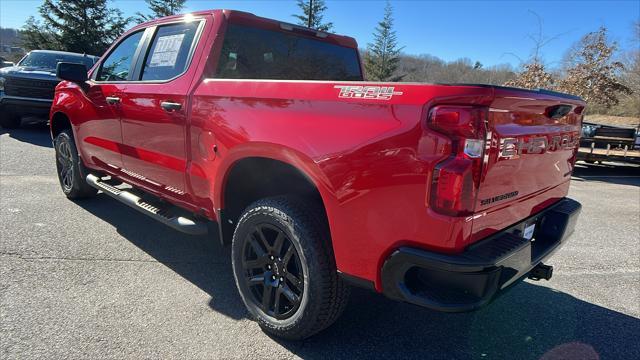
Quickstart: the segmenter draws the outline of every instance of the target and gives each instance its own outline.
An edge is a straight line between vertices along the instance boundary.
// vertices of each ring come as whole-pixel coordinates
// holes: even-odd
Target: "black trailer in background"
[[[639,136],[640,128],[636,128],[618,127],[585,122],[583,124],[582,135],[577,160],[581,160],[589,163],[599,162],[599,163],[611,161],[640,164],[640,138]]]

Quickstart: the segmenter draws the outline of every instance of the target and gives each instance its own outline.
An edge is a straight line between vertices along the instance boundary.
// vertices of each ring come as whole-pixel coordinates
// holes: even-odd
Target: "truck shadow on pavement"
[[[636,186],[640,186],[640,166],[631,164],[588,164],[584,162],[578,162],[575,167],[572,177],[572,181],[592,181],[605,182],[615,184]]]
[[[8,129],[0,128],[0,134],[7,133],[10,137],[22,142],[24,142],[43,147],[53,148],[52,142],[47,124],[41,122],[39,123],[35,123],[23,122],[22,128],[16,129]]]
[[[523,282],[488,306],[476,312],[456,314],[440,313],[392,301],[363,290],[355,289],[350,304],[342,318],[332,327],[317,336],[298,344],[290,343],[297,355],[304,358],[336,357],[347,358],[488,359],[629,359],[640,357],[640,344],[636,341],[640,328],[640,320],[633,317],[580,300],[572,296],[546,287]]]
[[[636,341],[640,330],[640,319],[575,298],[570,295],[540,285],[524,282],[497,299],[489,306],[475,312],[459,314],[445,314],[389,300],[382,296],[366,290],[354,289],[351,300],[343,316],[330,328],[310,339],[296,342],[273,340],[303,358],[343,358],[347,359],[370,358],[509,359],[620,359],[640,358],[640,342]],[[220,246],[216,235],[196,237],[180,234],[102,195],[94,199],[76,203],[94,215],[113,225],[122,236],[161,263],[211,296],[210,308],[235,320],[248,316],[234,285],[230,261],[230,249]]]
[[[98,194],[96,198],[79,201],[76,204],[115,227],[120,235],[161,263],[204,291],[212,297],[209,305],[215,310],[234,319],[241,319],[247,316],[241,299],[237,293],[231,269],[231,254],[230,247],[224,247],[219,243],[217,232],[211,235],[199,236],[187,235],[174,230],[118,202],[103,194]]]

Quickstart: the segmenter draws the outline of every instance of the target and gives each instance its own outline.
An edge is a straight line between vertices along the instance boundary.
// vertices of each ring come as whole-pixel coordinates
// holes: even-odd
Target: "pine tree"
[[[179,13],[184,7],[186,0],[144,0],[153,14],[146,15],[140,12],[136,12],[136,21],[139,23],[145,22],[154,19],[174,15]]]
[[[365,56],[365,68],[369,79],[377,81],[400,81],[403,76],[398,76],[394,75],[398,67],[400,59],[400,54],[403,48],[398,46],[397,37],[395,30],[393,30],[393,20],[391,4],[387,1],[386,7],[385,7],[383,20],[379,22],[374,34],[374,42],[369,44]]]
[[[58,50],[62,49],[56,38],[51,30],[44,27],[44,26],[40,21],[36,20],[34,16],[30,16],[25,23],[20,32],[21,45],[27,49],[45,49]]]
[[[97,55],[101,55],[115,39],[121,35],[130,21],[130,18],[123,18],[121,10],[107,7],[107,0],[45,0],[39,8],[39,12],[43,22],[35,20],[32,16],[25,24],[22,33],[24,46],[29,49],[44,49],[59,50]]]
[[[298,0],[297,3],[298,7],[302,10],[303,15],[292,15],[298,19],[298,24],[304,26],[309,26],[309,18],[311,15],[311,24],[310,28],[322,31],[330,31],[333,27],[333,23],[329,22],[327,23],[323,23],[323,14],[327,9],[324,0]]]

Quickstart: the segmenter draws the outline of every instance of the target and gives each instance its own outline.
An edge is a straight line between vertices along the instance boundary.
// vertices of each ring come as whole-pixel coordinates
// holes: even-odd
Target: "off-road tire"
[[[232,262],[235,280],[241,297],[248,310],[265,332],[280,338],[291,340],[298,340],[310,337],[328,327],[341,315],[348,301],[350,289],[337,272],[328,226],[324,213],[318,205],[311,201],[303,201],[295,197],[281,196],[260,200],[247,207],[238,222],[232,241]],[[245,247],[252,231],[265,225],[272,229],[277,228],[285,235],[294,247],[303,270],[304,286],[300,303],[293,314],[284,319],[278,319],[266,313],[263,305],[257,303],[247,280],[247,270],[243,266]],[[286,280],[282,285],[287,286]]]
[[[65,129],[58,134],[54,141],[56,160],[57,173],[62,190],[66,197],[70,199],[80,199],[90,197],[97,194],[97,190],[86,183],[85,178],[87,172],[79,157],[71,129]]]

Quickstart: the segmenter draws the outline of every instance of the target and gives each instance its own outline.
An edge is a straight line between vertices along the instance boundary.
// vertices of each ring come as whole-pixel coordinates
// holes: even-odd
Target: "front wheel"
[[[89,197],[96,194],[97,190],[86,183],[84,178],[85,172],[77,151],[71,129],[66,129],[56,136],[54,143],[56,156],[56,164],[59,181],[64,194],[70,199],[79,199]]]
[[[348,300],[349,288],[338,275],[324,213],[316,207],[292,197],[275,197],[258,201],[248,207],[240,218],[233,237],[232,250],[232,262],[236,284],[245,305],[264,331],[281,338],[296,340],[306,338],[330,326],[341,314]]]

